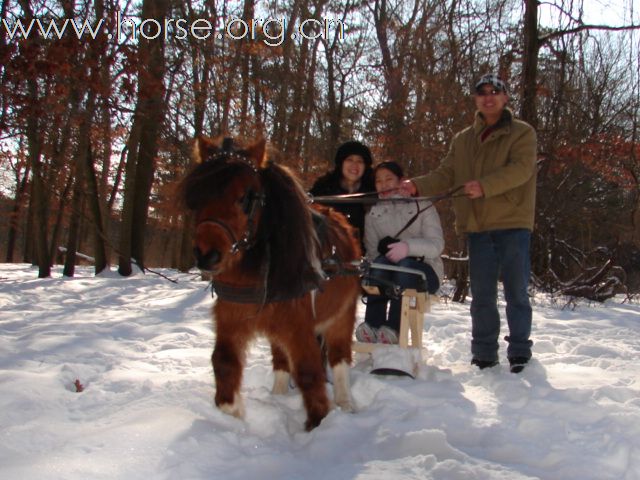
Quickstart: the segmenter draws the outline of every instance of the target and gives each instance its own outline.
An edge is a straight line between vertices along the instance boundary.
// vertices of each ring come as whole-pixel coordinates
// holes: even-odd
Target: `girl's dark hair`
[[[403,178],[404,176],[403,170],[401,166],[397,162],[393,161],[385,161],[378,164],[374,167],[374,175],[380,169],[386,169],[395,175],[399,178]]]

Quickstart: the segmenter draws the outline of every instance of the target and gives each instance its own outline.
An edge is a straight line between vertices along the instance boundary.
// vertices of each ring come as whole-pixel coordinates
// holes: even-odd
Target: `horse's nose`
[[[194,247],[194,253],[197,264],[197,268],[204,271],[210,271],[220,260],[220,254],[216,249],[212,249],[205,253],[203,253],[199,247]]]

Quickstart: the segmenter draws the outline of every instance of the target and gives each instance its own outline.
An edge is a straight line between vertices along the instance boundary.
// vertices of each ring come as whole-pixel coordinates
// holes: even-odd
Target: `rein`
[[[378,194],[387,192],[389,191],[360,193],[339,195],[321,196],[310,196],[311,203],[328,204],[359,204],[370,205],[384,202],[401,203],[419,201],[428,201],[433,204],[439,201],[449,198],[456,198],[466,196],[465,194],[455,194],[465,186],[461,185],[452,189],[444,193],[438,195],[423,197],[404,197],[380,198]]]

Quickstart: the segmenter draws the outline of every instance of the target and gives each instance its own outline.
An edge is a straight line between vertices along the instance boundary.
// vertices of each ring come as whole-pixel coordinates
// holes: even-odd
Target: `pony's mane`
[[[301,296],[311,287],[319,285],[323,278],[320,259],[320,244],[315,230],[307,196],[301,184],[288,168],[274,163],[270,163],[257,171],[265,194],[265,200],[255,244],[244,253],[241,268],[250,271],[258,271],[268,260],[267,287],[267,300]],[[249,163],[242,161],[205,161],[194,168],[182,182],[182,197],[188,209],[197,210],[221,196],[225,189],[237,175],[248,172],[255,172]]]
[[[302,295],[310,285],[318,286],[323,278],[320,260],[320,245],[313,223],[312,215],[308,203],[308,198],[300,183],[287,167],[272,163],[259,172],[266,195],[265,207],[259,233],[266,242],[270,257],[270,265],[268,277],[268,297],[281,298]]]

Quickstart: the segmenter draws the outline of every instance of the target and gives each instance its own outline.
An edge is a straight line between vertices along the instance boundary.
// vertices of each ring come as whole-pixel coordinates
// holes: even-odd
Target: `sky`
[[[285,395],[271,395],[273,378],[268,344],[257,339],[248,350],[242,390],[247,413],[244,421],[224,414],[213,405],[214,388],[210,357],[215,339],[210,312],[214,299],[199,275],[160,270],[177,284],[150,273],[121,278],[113,271],[95,277],[89,267],[79,267],[75,278],[61,278],[61,266],[54,266],[52,278],[37,280],[37,269],[25,264],[0,264],[0,476],[3,480],[198,479],[253,480],[268,479],[565,480],[638,480],[640,469],[640,303],[621,296],[599,304],[534,293],[533,360],[521,374],[510,374],[502,342],[500,365],[481,372],[469,364],[469,306],[448,301],[452,285],[444,285],[441,299],[425,317],[422,351],[417,352],[417,379],[372,375],[369,355],[357,354],[350,372],[354,413],[334,409],[313,432],[304,432],[305,413],[298,390],[292,387]],[[389,347],[386,356],[403,356],[399,347]]]
[[[585,23],[602,25],[617,26],[630,24],[632,17],[631,7],[634,0],[584,0],[584,19]],[[539,17],[541,24],[545,25],[549,24],[554,26],[557,21],[552,15],[557,15],[558,9],[551,6],[563,3],[559,0],[551,0],[546,2],[542,2],[539,7]],[[634,24],[640,24],[640,5],[635,7],[633,14]]]

